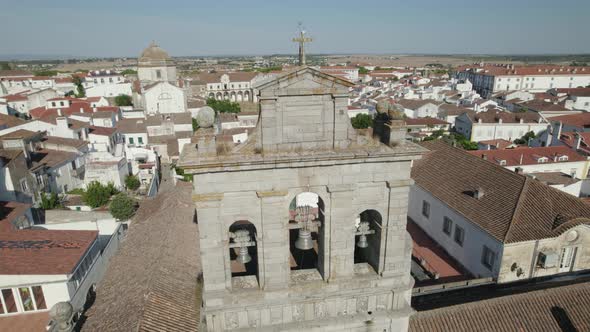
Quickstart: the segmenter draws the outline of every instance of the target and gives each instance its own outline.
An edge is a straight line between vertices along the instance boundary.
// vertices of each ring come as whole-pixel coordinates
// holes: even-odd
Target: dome
[[[153,42],[144,50],[139,58],[139,66],[152,66],[173,65],[174,63],[172,59],[166,51],[161,48]]]

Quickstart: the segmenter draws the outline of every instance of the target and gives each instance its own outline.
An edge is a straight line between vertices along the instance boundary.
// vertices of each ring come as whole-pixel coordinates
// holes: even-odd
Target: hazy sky
[[[213,0],[208,1],[196,0],[0,0],[0,54],[70,55],[75,56],[137,56],[153,39],[173,56],[193,55],[296,53],[296,45],[290,41],[296,32],[298,21],[302,21],[314,40],[310,47],[310,53],[490,53],[498,54],[519,53],[590,53],[590,0],[497,0],[493,1],[465,0],[368,0],[360,1],[338,0],[251,0],[247,1]]]

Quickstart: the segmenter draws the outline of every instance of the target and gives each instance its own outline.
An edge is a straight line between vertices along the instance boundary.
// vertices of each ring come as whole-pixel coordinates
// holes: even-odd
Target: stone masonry
[[[198,218],[203,276],[203,314],[204,331],[237,331],[406,331],[411,313],[410,300],[413,281],[410,275],[411,240],[406,231],[406,217],[412,160],[418,159],[424,150],[416,145],[402,141],[385,144],[352,128],[347,113],[348,82],[306,67],[302,67],[259,87],[260,117],[256,128],[245,143],[232,147],[217,139],[213,128],[204,128],[197,131],[196,145],[185,147],[179,163],[187,174],[193,174],[194,189],[193,196]],[[317,269],[292,269],[290,246],[290,204],[297,195],[305,191],[320,195],[322,219],[317,232]],[[233,231],[245,223],[251,225],[250,255],[256,257],[249,264],[256,264],[254,274],[249,276],[232,276],[233,261],[231,251],[235,246]],[[376,232],[368,236],[370,256],[366,262],[355,264],[355,223],[359,215],[368,209],[375,218],[370,227]]]

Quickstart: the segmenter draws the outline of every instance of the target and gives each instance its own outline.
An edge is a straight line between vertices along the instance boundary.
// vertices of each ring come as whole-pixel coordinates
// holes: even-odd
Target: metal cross
[[[313,41],[313,39],[305,36],[305,31],[302,27],[300,22],[299,27],[300,33],[299,37],[295,38],[293,38],[293,42],[295,42],[299,43],[299,65],[303,67],[306,63],[305,50],[305,43],[308,43]]]

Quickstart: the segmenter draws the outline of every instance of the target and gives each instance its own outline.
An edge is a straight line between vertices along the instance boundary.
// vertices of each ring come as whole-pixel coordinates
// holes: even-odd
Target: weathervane
[[[299,43],[299,65],[303,67],[306,63],[305,50],[305,43],[308,43],[313,41],[313,39],[305,36],[305,31],[303,27],[301,22],[300,21],[298,25],[299,27],[299,37],[295,38],[293,38],[293,42],[295,42]]]

